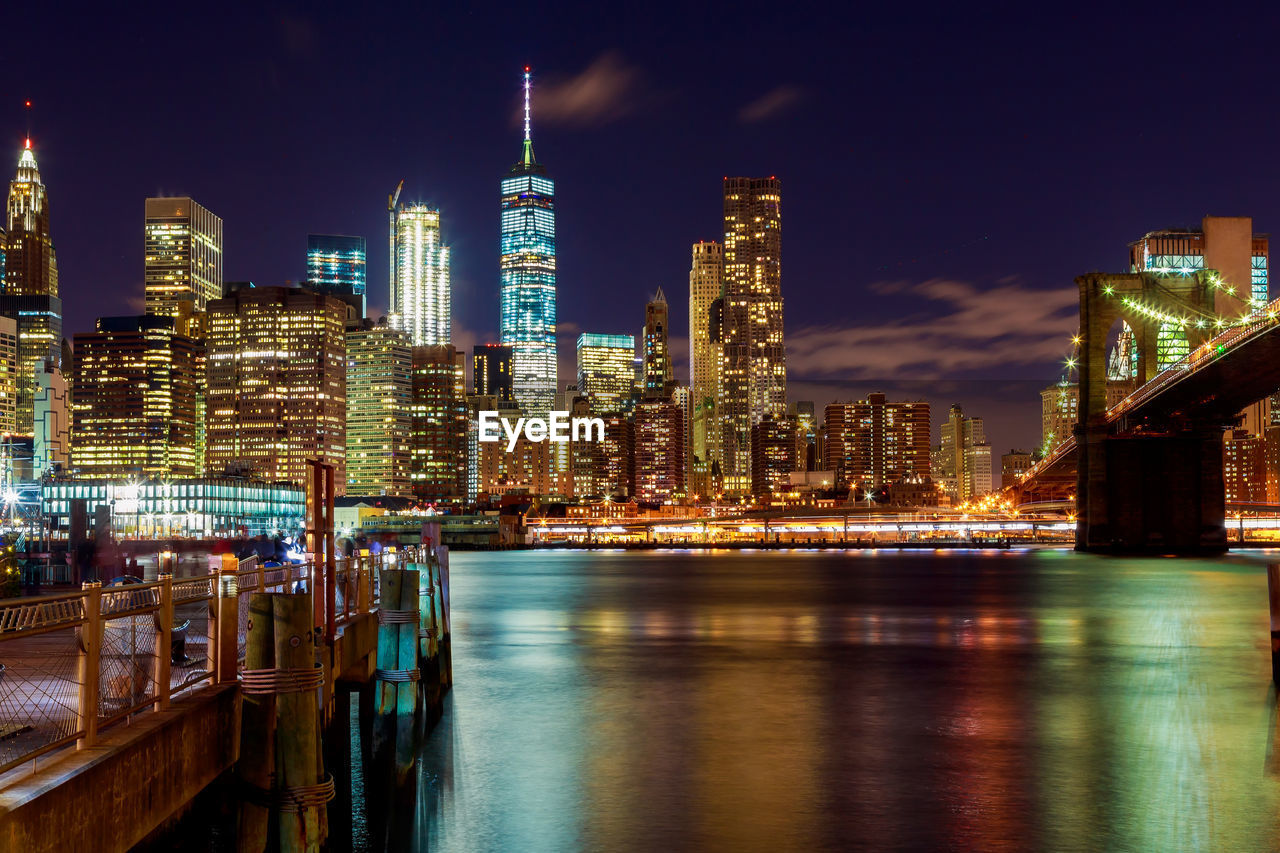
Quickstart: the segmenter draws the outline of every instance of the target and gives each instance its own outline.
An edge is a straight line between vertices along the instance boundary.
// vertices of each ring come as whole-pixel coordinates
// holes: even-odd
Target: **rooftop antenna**
[[[525,142],[531,142],[531,70],[529,66],[525,66],[524,73],[524,138]]]

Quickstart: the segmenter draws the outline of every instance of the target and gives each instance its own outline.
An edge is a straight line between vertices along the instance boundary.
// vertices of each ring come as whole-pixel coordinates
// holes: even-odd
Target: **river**
[[[1265,559],[1258,551],[1217,560],[1113,559],[1061,551],[793,551],[454,553],[451,572],[455,687],[420,756],[418,806],[412,845],[432,851],[983,849],[987,850],[1263,850],[1280,848],[1277,717],[1270,675]]]

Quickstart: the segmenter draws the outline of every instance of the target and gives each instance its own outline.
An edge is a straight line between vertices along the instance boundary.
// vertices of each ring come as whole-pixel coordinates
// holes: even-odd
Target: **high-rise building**
[[[190,312],[205,312],[209,302],[223,297],[222,220],[189,197],[146,198],[144,212],[144,278],[146,311],[150,314],[179,315],[181,303],[188,303]]]
[[[512,378],[512,354],[511,347],[497,344],[481,344],[473,347],[472,376],[472,394],[482,396],[491,396],[500,401],[507,402],[514,401]]]
[[[1229,502],[1247,502],[1262,503],[1267,501],[1266,443],[1263,436],[1252,434],[1242,429],[1236,429],[1225,439],[1223,469],[1225,500]]]
[[[412,349],[407,334],[392,328],[386,322],[376,323],[366,319],[346,329],[346,397],[346,494],[363,496],[383,495],[412,497],[411,460],[411,440],[413,385]]]
[[[788,406],[788,418],[794,421],[796,425],[796,471],[817,471],[821,458],[818,445],[819,431],[814,401],[798,401]]]
[[[713,319],[712,308],[722,296],[724,263],[723,248],[719,242],[700,241],[692,245],[692,264],[689,277],[690,371],[692,400],[691,453],[691,474],[694,479],[708,479],[712,461],[719,462],[720,432],[716,427],[716,403],[721,363],[721,334],[719,313]],[[697,490],[709,491],[707,484],[700,484]]]
[[[778,491],[785,491],[790,481],[790,474],[798,470],[796,430],[796,422],[787,417],[777,421],[770,415],[752,427],[752,493],[757,498],[766,500]]]
[[[51,239],[49,198],[37,166],[30,138],[27,138],[21,152],[15,178],[10,182],[5,233],[3,295],[57,297],[59,292],[56,253]]]
[[[546,416],[558,387],[556,337],[557,310],[554,182],[535,158],[531,142],[530,113],[530,75],[527,67],[524,76],[524,139],[521,157],[501,182],[501,343],[512,347],[513,384],[516,400],[530,416]]]
[[[99,318],[94,332],[75,335],[72,380],[72,405],[75,427],[71,462],[76,477],[92,478],[126,476],[138,479],[196,476],[196,388],[203,378],[198,375],[199,345],[189,337],[175,333],[175,318],[159,315]]]
[[[206,425],[206,470],[215,475],[231,472],[254,475],[264,480],[306,484],[308,475],[307,459],[316,459],[337,464],[336,488],[341,495],[345,489],[346,414],[346,376],[345,327],[350,307],[339,299],[298,288],[245,286],[230,291],[225,297],[208,303]]]
[[[465,389],[465,362],[463,353],[448,345],[414,347],[412,352],[413,378],[411,441],[413,493],[421,500],[434,504],[458,506],[465,502],[467,493],[467,448],[468,410]]]
[[[930,470],[930,405],[923,401],[888,402],[885,394],[877,392],[860,401],[826,405],[823,430],[824,470],[835,471],[837,488],[848,489],[856,487],[869,491],[885,486],[905,475],[928,478]]]
[[[592,413],[601,414],[630,411],[634,376],[635,341],[632,335],[616,335],[583,333],[578,336],[577,351],[578,390],[588,399]]]
[[[307,281],[309,286],[318,292],[353,300],[362,319],[367,314],[366,242],[364,237],[354,236],[309,234],[307,253]]]
[[[724,243],[722,365],[718,412],[722,430],[722,463],[727,484],[738,490],[750,483],[750,428],[768,415],[781,420],[786,409],[786,373],[780,267],[781,238],[780,183],[776,178],[726,177],[724,181]]]
[[[1001,488],[1007,488],[1016,484],[1017,478],[1034,464],[1033,456],[1030,452],[1014,449],[1001,456]]]
[[[437,346],[450,344],[452,323],[450,269],[450,251],[441,238],[441,211],[422,204],[401,204],[392,208],[391,225],[392,258],[390,291],[390,320],[393,327],[406,332],[415,346]]]
[[[35,372],[35,385],[33,434],[33,475],[38,477],[59,467],[65,469],[70,467],[71,442],[70,438],[71,402],[68,384],[53,360],[47,360],[37,365]],[[202,448],[197,448],[197,462],[202,452]]]
[[[1041,391],[1042,419],[1042,443],[1040,451],[1041,456],[1047,456],[1073,435],[1073,430],[1078,418],[1078,384],[1064,380]],[[1134,389],[1132,383],[1124,380],[1108,381],[1106,387],[1106,406],[1111,407],[1117,405]]]
[[[635,494],[638,500],[650,503],[666,503],[684,491],[684,418],[679,404],[669,400],[645,400],[637,404],[634,420],[635,460]],[[609,432],[606,422],[606,438]]]
[[[621,413],[600,415],[605,423],[604,441],[600,445],[600,455],[603,475],[599,485],[600,491],[611,497],[630,497],[636,495],[636,458],[635,454],[636,434],[634,423]]]
[[[937,464],[933,466],[933,479],[954,501],[963,502],[988,493],[992,490],[991,448],[986,441],[983,418],[964,417],[961,405],[952,406],[942,427]]]
[[[645,324],[643,333],[644,351],[644,374],[643,395],[645,399],[668,399],[670,395],[673,374],[668,344],[668,327],[669,313],[668,304],[660,286],[655,296],[646,306]]]
[[[0,436],[16,434],[19,377],[18,366],[18,338],[17,323],[15,319],[0,316]]]
[[[0,317],[10,318],[16,322],[18,341],[17,366],[17,400],[15,418],[15,433],[23,435],[33,435],[34,402],[37,388],[36,373],[38,366],[51,362],[58,370],[63,368],[62,355],[62,300],[56,296],[30,295],[0,295]]]

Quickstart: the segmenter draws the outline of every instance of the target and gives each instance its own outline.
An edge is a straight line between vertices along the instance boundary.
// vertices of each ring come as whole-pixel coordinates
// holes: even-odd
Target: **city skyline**
[[[457,346],[499,338],[492,175],[507,162],[521,113],[512,73],[528,61],[534,72],[535,97],[549,106],[537,129],[566,196],[559,214],[560,372],[571,365],[577,332],[633,333],[632,324],[616,329],[590,296],[600,280],[629,304],[641,303],[659,283],[671,294],[688,275],[688,243],[719,238],[717,211],[704,203],[724,174],[778,174],[788,185],[788,370],[793,399],[853,399],[923,375],[958,382],[1053,380],[1075,318],[1063,295],[1080,269],[1120,267],[1126,240],[1162,226],[1195,224],[1204,213],[1250,214],[1264,233],[1278,218],[1264,189],[1274,168],[1240,87],[1219,87],[1227,72],[1260,52],[1223,47],[1260,36],[1237,33],[1213,13],[1200,19],[1209,53],[1186,93],[1207,92],[1215,138],[1154,147],[1125,97],[1094,98],[1103,82],[1097,69],[1074,68],[1079,44],[1106,50],[1135,21],[1121,9],[1105,31],[1071,21],[1005,20],[998,34],[944,12],[921,22],[911,43],[859,38],[857,111],[834,82],[843,51],[815,61],[799,44],[831,45],[835,36],[784,12],[763,13],[754,21],[783,35],[772,70],[733,78],[722,46],[700,55],[704,35],[673,45],[670,67],[657,65],[640,47],[655,21],[632,22],[635,32],[602,21],[597,39],[579,44],[543,20],[500,47],[457,13],[445,13],[459,37],[430,65],[444,70],[441,110],[457,119],[428,133],[413,115],[384,133],[371,132],[397,113],[396,58],[366,64],[374,89],[355,91],[327,49],[347,37],[322,16],[256,15],[231,34],[215,26],[196,39],[272,45],[351,102],[353,113],[320,138],[300,137],[280,121],[301,103],[280,93],[297,70],[260,64],[197,82],[197,94],[219,107],[219,120],[199,116],[181,146],[89,134],[109,114],[115,123],[146,114],[141,86],[121,85],[110,103],[88,103],[65,86],[67,76],[102,52],[79,31],[67,32],[49,51],[66,59],[44,80],[28,74],[37,64],[18,61],[3,150],[16,151],[29,125],[46,181],[54,187],[53,228],[68,303],[67,334],[91,329],[95,318],[142,309],[112,304],[135,296],[139,267],[136,198],[189,194],[227,221],[226,279],[275,284],[298,277],[297,245],[308,232],[364,235],[376,244],[384,226],[380,198],[403,177],[406,199],[443,208],[453,255]],[[954,66],[960,42],[975,50],[988,42],[1014,46],[999,77],[966,63],[941,82],[928,69]],[[1134,197],[1105,176],[1189,162],[1177,187],[1155,186]],[[1123,116],[1127,130],[1105,153],[1070,140],[1069,123],[1112,123]],[[272,217],[255,217],[253,195],[235,192],[235,180],[268,159],[278,165],[259,179],[262,193],[284,202]],[[1141,69],[1121,69],[1116,91],[1134,91],[1182,73],[1169,56]],[[1034,443],[1039,428],[1034,412],[1008,428],[990,417],[993,446]],[[386,258],[375,250],[369,260],[370,312],[388,308]],[[1208,154],[1227,146],[1260,167],[1247,184],[1228,179],[1228,162]],[[662,216],[653,205],[613,206],[611,196],[662,186]],[[858,204],[845,205],[823,195],[834,173],[859,186]],[[687,365],[687,320],[677,311],[671,346],[678,373]],[[866,34],[893,30],[894,13],[881,11],[858,22]],[[889,345],[892,334],[922,340],[925,364],[905,364],[915,350]],[[991,135],[991,115],[1014,103],[1019,121]],[[1070,181],[1041,165],[1084,156]],[[985,324],[993,334],[987,347],[956,330]],[[1043,243],[1066,229],[1070,250],[1044,253]],[[852,240],[853,262],[836,260],[825,248]],[[831,289],[848,294],[846,311],[827,311]],[[126,82],[149,73],[132,61],[118,70]],[[194,108],[166,102],[165,114],[185,121]],[[682,77],[696,68],[706,85],[689,91]],[[350,42],[358,47],[368,23],[357,22]],[[1034,34],[1035,51],[1008,36]],[[24,95],[34,102],[30,119],[20,113]],[[968,408],[987,409],[979,398],[959,398]],[[402,24],[410,32],[424,23],[409,14]],[[958,400],[934,396],[937,411]],[[140,19],[139,39],[156,25]],[[1029,95],[1056,92],[1043,104]],[[747,22],[726,18],[735,33]],[[70,226],[94,221],[91,233]]]

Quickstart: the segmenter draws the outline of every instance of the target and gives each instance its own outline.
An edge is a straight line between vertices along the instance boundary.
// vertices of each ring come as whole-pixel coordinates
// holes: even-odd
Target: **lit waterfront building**
[[[513,383],[516,400],[529,416],[544,417],[551,408],[558,385],[556,339],[557,308],[556,301],[556,246],[554,200],[554,182],[535,158],[531,142],[530,113],[530,75],[527,68],[524,75],[525,117],[522,156],[501,182],[501,343],[512,347]]]
[[[790,475],[799,469],[796,454],[797,445],[796,434],[796,423],[789,418],[775,419],[771,414],[752,427],[752,493],[756,498],[768,499],[777,491],[786,491],[790,483]]]
[[[440,211],[422,204],[400,205],[392,209],[391,226],[392,258],[390,293],[390,322],[393,327],[406,332],[414,346],[450,345],[452,324],[450,270],[450,250],[442,241]]]
[[[210,302],[207,339],[206,470],[217,475],[232,470],[273,482],[306,483],[309,471],[306,461],[312,459],[337,464],[335,489],[344,493],[346,437],[346,377],[345,326],[350,307],[339,299],[299,288],[246,286],[234,289],[224,298]]]
[[[947,421],[943,423],[936,465],[933,465],[933,479],[954,501],[963,502],[992,491],[992,478],[991,449],[985,438],[983,418],[964,416],[962,407],[957,404],[950,408]]]
[[[18,342],[17,397],[15,420],[15,433],[23,435],[33,435],[34,403],[37,389],[36,372],[38,367],[51,362],[57,370],[62,370],[62,302],[59,297],[47,295],[0,295],[0,317],[8,317],[16,322]]]
[[[357,306],[361,319],[367,314],[366,246],[365,238],[357,236],[308,234],[307,255],[307,282],[309,287],[318,292],[352,299]]]
[[[412,350],[407,334],[392,328],[385,322],[375,324],[367,319],[346,329],[347,386],[346,439],[346,494],[362,496],[384,495],[405,497],[412,496],[411,463],[411,439],[413,380]]]
[[[413,378],[412,385],[411,456],[411,476],[414,495],[424,502],[457,506],[465,501],[467,493],[467,459],[468,408],[465,390],[465,362],[463,353],[448,345],[414,347],[412,351]]]
[[[15,177],[10,183],[7,205],[6,229],[3,244],[4,260],[3,295],[57,297],[59,292],[56,252],[51,239],[49,199],[36,162],[31,141],[28,137],[21,152]]]
[[[630,411],[635,373],[635,338],[630,335],[618,335],[581,333],[577,341],[578,391],[588,398],[592,413],[599,414]]]
[[[1262,503],[1268,501],[1268,488],[1266,440],[1263,436],[1253,434],[1243,429],[1237,429],[1230,432],[1224,443],[1223,475],[1225,500],[1229,502]]]
[[[643,398],[648,399],[667,399],[670,395],[673,374],[668,344],[669,307],[660,286],[653,300],[647,303],[643,339],[644,345],[643,360]]]
[[[549,442],[531,442],[522,435],[511,452],[507,451],[505,442],[490,442],[480,443],[479,481],[478,492],[483,497],[494,498],[509,494],[516,494],[532,496],[547,495],[553,493],[553,481],[551,475]]]
[[[823,469],[836,472],[837,489],[847,489],[858,487],[867,490],[881,488],[906,475],[928,479],[930,470],[930,405],[923,401],[888,402],[884,393],[869,394],[865,400],[844,403],[836,402],[826,406],[823,430]]]
[[[817,471],[821,459],[819,447],[819,428],[817,420],[815,403],[811,401],[798,401],[788,406],[788,418],[796,423],[796,464],[799,471]]]
[[[780,182],[775,178],[724,178],[724,300],[722,310],[722,363],[718,415],[722,428],[722,462],[727,488],[737,491],[749,486],[751,458],[750,441],[751,427],[769,414],[778,420],[786,415],[786,372],[780,266],[781,239]]]
[[[634,417],[635,465],[635,495],[639,501],[651,503],[667,503],[685,491],[685,478],[684,417],[679,404],[669,400],[645,400],[637,404]]]
[[[630,497],[636,495],[636,459],[635,455],[636,433],[634,423],[621,413],[599,415],[605,422],[604,442],[600,446],[602,477],[598,484],[599,490],[609,497]]]
[[[709,491],[710,468],[713,461],[719,463],[720,430],[716,428],[716,408],[721,362],[721,323],[720,312],[713,313],[713,305],[722,305],[724,258],[722,245],[717,242],[700,241],[692,245],[692,263],[689,278],[690,369],[692,404],[691,447],[691,476],[698,481],[694,489],[705,493]]]
[[[76,477],[94,478],[130,476],[134,478],[193,477],[196,473],[196,393],[199,382],[200,348],[196,341],[175,332],[175,318],[159,315],[99,318],[94,332],[75,334],[72,379],[73,436],[71,463]]]
[[[491,396],[500,401],[507,402],[514,401],[512,377],[512,354],[511,347],[497,344],[481,344],[473,347],[472,368],[472,395]]]
[[[144,211],[144,280],[146,313],[178,316],[180,303],[187,303],[191,312],[206,312],[208,303],[223,296],[222,220],[189,197],[159,197],[146,199]]]
[[[100,510],[108,515],[113,535],[154,538],[175,536],[192,537],[270,534],[294,535],[302,532],[305,508],[305,488],[298,486],[233,478],[215,477],[139,481],[131,477],[47,482],[40,488],[42,509],[56,540],[72,529],[76,516],[90,520],[91,527]]]

